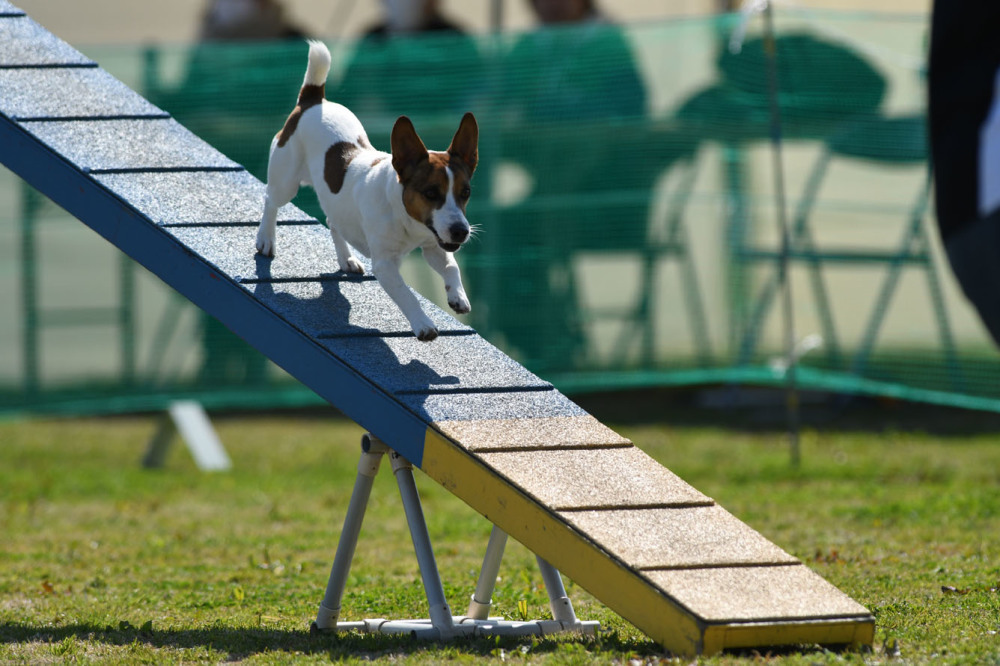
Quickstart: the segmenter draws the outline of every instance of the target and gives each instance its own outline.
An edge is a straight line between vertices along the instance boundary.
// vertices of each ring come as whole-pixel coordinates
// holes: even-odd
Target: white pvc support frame
[[[146,468],[158,468],[163,466],[167,451],[174,436],[179,434],[199,469],[206,472],[227,471],[232,468],[232,462],[202,405],[198,401],[186,400],[180,400],[170,403],[168,410],[150,441],[142,463]]]
[[[572,625],[578,623],[572,604],[565,591],[559,571],[547,561],[536,555],[536,560],[546,588],[549,599],[550,607],[554,620]]]
[[[492,597],[508,537],[504,531],[494,525],[492,529],[475,591],[470,601],[466,616],[475,620],[487,620],[492,604]]]
[[[379,468],[382,457],[389,449],[380,441],[366,434],[362,439],[362,453],[358,467],[358,472],[324,598],[320,606],[314,626],[320,630],[337,629],[342,598],[374,480]]]
[[[536,557],[549,598],[553,620],[509,621],[489,617],[493,594],[508,535],[494,525],[487,548],[479,578],[466,616],[453,616],[446,600],[431,544],[410,463],[368,432],[362,439],[362,453],[357,476],[324,598],[312,627],[312,631],[357,631],[365,633],[408,634],[417,638],[437,640],[461,636],[544,636],[572,630],[592,637],[599,628],[599,622],[581,622],[576,617],[558,571],[544,559]],[[339,622],[341,603],[351,563],[353,559],[370,494],[382,457],[386,453],[390,454],[394,474],[397,481],[429,605],[430,619],[402,620],[368,619],[357,622]]]
[[[440,638],[450,638],[454,633],[454,625],[450,608],[447,603],[429,537],[419,497],[413,476],[411,463],[397,453],[393,451],[390,455],[393,469],[401,495],[403,504],[424,586],[428,601],[431,623],[440,633]]]

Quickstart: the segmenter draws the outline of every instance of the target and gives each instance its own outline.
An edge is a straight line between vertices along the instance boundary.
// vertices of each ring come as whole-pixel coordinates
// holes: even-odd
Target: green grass
[[[654,663],[670,656],[570,581],[566,584],[580,618],[600,620],[606,631],[598,638],[462,640],[446,644],[413,642],[407,638],[345,635],[312,637],[307,633],[324,589],[356,469],[360,428],[345,421],[296,415],[217,418],[216,426],[236,465],[230,474],[200,474],[182,447],[175,444],[162,470],[143,470],[138,463],[156,424],[153,418],[48,420],[0,423],[0,662],[168,663],[243,661],[251,663],[400,661],[408,663],[468,662],[486,659],[536,663]],[[769,658],[781,663],[1000,663],[1000,436],[987,432],[931,434],[916,429],[806,430],[803,436],[803,466],[791,471],[784,437],[774,432],[692,424],[673,427],[661,424],[616,426],[646,451],[871,610],[878,621],[873,651],[831,653],[811,646],[775,653],[726,654],[707,663],[740,663]],[[394,481],[385,466],[376,483],[344,602],[344,619],[426,617],[422,587]],[[438,561],[452,608],[462,612],[473,587],[490,525],[419,472],[417,477]],[[510,544],[495,597],[497,612],[512,618],[547,615],[546,596],[530,552]]]

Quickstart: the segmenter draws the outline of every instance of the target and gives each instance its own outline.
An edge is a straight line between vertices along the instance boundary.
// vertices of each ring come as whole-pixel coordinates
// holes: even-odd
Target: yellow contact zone
[[[845,620],[814,621],[779,623],[755,623],[720,625],[711,625],[706,629],[702,648],[704,654],[713,654],[723,649],[775,645],[801,644],[844,645],[871,645],[874,639],[875,621]]]
[[[521,491],[465,450],[432,429],[426,431],[421,469],[428,475],[523,545],[543,558],[653,639],[677,654],[691,655],[703,653],[702,626],[692,615],[670,599],[636,571],[629,569],[564,522],[556,513]]]

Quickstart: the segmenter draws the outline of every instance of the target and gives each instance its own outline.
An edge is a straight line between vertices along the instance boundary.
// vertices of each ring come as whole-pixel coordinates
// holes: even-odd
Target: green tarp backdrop
[[[334,60],[326,97],[350,106],[364,122],[375,145],[386,150],[394,118],[408,114],[429,147],[443,149],[467,109],[480,119],[481,159],[469,212],[478,234],[459,254],[474,311],[465,320],[525,365],[567,391],[692,384],[782,384],[786,363],[783,347],[772,115],[760,19],[753,19],[741,40],[738,16],[723,16],[627,26],[588,26],[535,33],[330,43]],[[782,10],[777,13],[778,103],[790,241],[789,263],[802,386],[1000,410],[1000,358],[956,287],[939,247],[928,183],[924,121],[927,18]],[[6,171],[0,173],[0,412],[100,412],[158,408],[177,396],[196,397],[210,407],[305,405],[318,400],[236,338]],[[270,141],[294,104],[307,59],[303,42],[261,44],[83,48],[85,53],[263,180]],[[441,281],[416,259],[405,266],[409,282],[432,300],[443,302]],[[319,218],[314,195],[304,188],[295,203]]]

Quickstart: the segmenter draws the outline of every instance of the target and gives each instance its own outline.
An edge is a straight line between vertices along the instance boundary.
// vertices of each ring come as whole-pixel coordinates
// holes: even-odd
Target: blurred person
[[[287,99],[296,95],[295,73],[300,69],[306,34],[289,20],[283,4],[278,0],[208,0],[202,19],[199,43],[191,49],[184,78],[178,87],[167,89],[156,81],[152,82],[151,98],[190,129],[260,178],[265,175],[270,127],[288,114]]]
[[[571,23],[599,19],[601,15],[592,0],[529,0],[539,21],[544,24]]]
[[[274,39],[305,39],[305,33],[288,20],[284,7],[276,0],[210,0],[202,17],[199,37],[201,41],[269,40]]]
[[[646,113],[646,92],[631,49],[622,31],[611,22],[592,0],[528,0],[541,28],[524,34],[505,58],[507,81],[503,96],[518,112],[523,120],[579,119],[587,118],[637,118]]]
[[[394,36],[417,33],[450,32],[462,35],[466,30],[440,12],[438,0],[381,0],[383,15],[381,21],[366,31],[366,37],[379,37]]]
[[[481,71],[481,61],[476,43],[458,23],[441,13],[437,0],[382,0],[383,15],[380,21],[368,29],[356,44],[339,84],[330,94],[330,99],[346,106],[362,119],[371,130],[371,139],[378,148],[387,137],[391,123],[400,115],[409,115],[423,135],[426,130],[421,125],[440,122],[441,127],[449,127],[469,109]],[[427,142],[446,141],[450,137],[434,135],[432,130]]]
[[[499,120],[502,160],[525,175],[530,188],[525,198],[500,210],[496,224],[485,229],[482,243],[492,254],[481,262],[485,266],[505,265],[502,275],[470,274],[471,289],[490,289],[488,278],[498,281],[495,298],[476,297],[489,303],[489,326],[498,330],[517,356],[535,371],[565,370],[576,366],[588,351],[573,261],[579,250],[617,247],[628,251],[645,241],[649,197],[645,196],[654,167],[634,163],[636,143],[648,141],[646,88],[625,32],[607,18],[592,0],[528,0],[539,26],[519,36],[499,64],[494,107]],[[634,202],[610,206],[606,202],[624,190],[641,192]],[[629,170],[608,166],[634,164]]]
[[[301,78],[301,64],[305,49],[305,33],[289,20],[283,4],[278,0],[207,0],[199,32],[200,42],[191,49],[184,77],[179,85],[167,87],[160,80],[155,61],[147,64],[146,96],[188,128],[259,178],[265,178],[268,151],[275,126],[280,127],[290,110],[289,99],[295,100]],[[267,382],[267,367],[265,358],[212,317],[202,313],[200,320],[203,353],[198,381],[213,386],[240,386]]]
[[[940,234],[953,270],[966,296],[974,305],[994,342],[1000,345],[1000,40],[996,34],[1000,24],[1000,3],[977,0],[937,0],[933,6],[929,63],[929,134],[934,177],[936,210]]]

